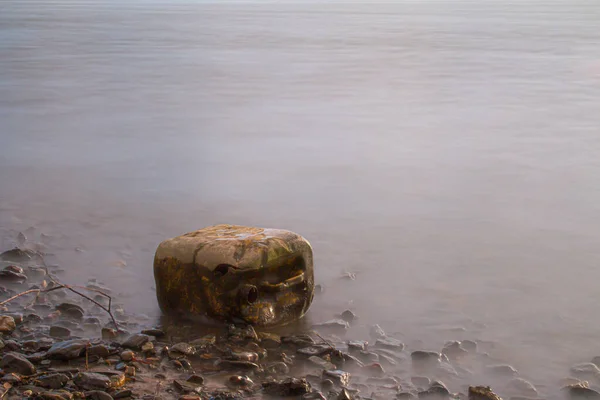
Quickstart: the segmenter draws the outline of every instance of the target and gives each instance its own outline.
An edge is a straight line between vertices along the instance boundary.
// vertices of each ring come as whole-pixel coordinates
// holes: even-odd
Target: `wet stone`
[[[54,325],[50,327],[49,334],[51,337],[60,338],[66,338],[72,335],[70,329],[60,326]]]
[[[533,384],[526,380],[521,378],[515,378],[507,383],[507,390],[515,394],[526,396],[534,396],[534,397],[538,395],[537,390]]]
[[[391,349],[397,351],[402,351],[404,348],[404,343],[399,340],[393,338],[389,338],[387,337],[385,338],[381,338],[376,340],[374,347],[377,348]]]
[[[374,363],[369,365],[365,365],[362,369],[363,374],[370,377],[381,377],[385,375],[385,371],[381,364],[377,363]]]
[[[301,399],[304,400],[327,400],[327,399],[321,392],[317,391],[313,391],[302,396]]]
[[[257,353],[253,352],[231,352],[228,356],[224,358],[225,360],[236,361],[247,361],[251,362],[256,363],[259,361],[259,357]]]
[[[71,318],[78,320],[82,320],[84,315],[84,311],[82,307],[78,305],[70,303],[61,303],[55,308],[58,310],[65,316]]]
[[[334,319],[325,322],[313,325],[313,328],[322,331],[334,333],[344,333],[349,327],[349,323],[342,319]]]
[[[497,394],[492,391],[490,387],[480,386],[470,386],[468,390],[468,399],[471,400],[502,400]]]
[[[106,345],[102,344],[98,344],[98,345],[91,346],[88,351],[89,356],[95,356],[105,358],[109,356],[110,355],[110,351],[108,347]]]
[[[201,390],[201,386],[197,384],[185,381],[179,380],[174,380],[173,383],[174,387],[180,392],[185,394],[186,393],[196,393],[200,394]]]
[[[215,344],[216,342],[216,336],[211,334],[210,334],[194,340],[190,342],[190,344],[197,348],[204,349]]]
[[[35,366],[28,360],[22,355],[18,353],[13,353],[12,352],[4,354],[0,363],[0,367],[7,372],[13,372],[18,373],[22,375],[31,375],[35,374],[36,370]]]
[[[133,393],[132,390],[128,389],[124,389],[126,390],[119,390],[113,393],[112,395],[114,399],[120,399],[125,398],[132,397]]]
[[[336,369],[336,366],[332,363],[322,358],[316,356],[312,356],[308,358],[308,361],[320,368],[327,370],[332,370]]]
[[[351,341],[347,342],[348,349],[351,351],[364,351],[367,349],[368,343],[367,341],[361,341],[357,340],[355,341]]]
[[[156,337],[158,337],[156,338],[165,336],[165,332],[160,329],[155,328],[151,329],[142,330],[141,333],[147,335]]]
[[[585,385],[581,383],[569,385],[560,390],[566,395],[568,400],[600,400],[600,392],[590,388]],[[473,400],[479,400],[478,398]]]
[[[446,355],[449,359],[453,360],[457,360],[467,355],[468,351],[462,348],[461,342],[457,341],[453,341],[445,344],[442,350],[442,354]]]
[[[191,375],[186,381],[193,384],[202,385],[204,384],[204,379],[202,376],[194,374],[195,375]]]
[[[229,324],[227,330],[227,335],[230,340],[235,341],[241,342],[250,341],[258,341],[258,337],[256,332],[252,326],[248,325],[243,327],[239,327],[235,325]]]
[[[0,333],[5,333],[3,334],[12,333],[16,328],[16,324],[14,318],[10,316],[6,315],[2,315],[1,317],[0,315]]]
[[[436,399],[451,399],[451,394],[445,386],[437,385],[433,385],[425,391],[418,392],[418,398],[421,399],[433,400]]]
[[[307,379],[289,378],[279,381],[275,381],[263,382],[263,388],[266,394],[273,396],[281,396],[285,397],[292,396],[300,396],[310,392],[310,386],[306,380]]]
[[[366,363],[375,362],[379,361],[379,356],[377,353],[366,351],[355,352],[357,358],[362,362]]]
[[[0,281],[3,281],[16,283],[20,284],[24,282],[28,279],[27,276],[22,273],[9,269],[11,267],[7,267],[2,270],[0,270]]]
[[[285,362],[273,362],[275,363],[268,364],[266,367],[267,372],[270,374],[280,375],[284,375],[288,374],[290,370],[288,366]]]
[[[0,382],[5,383],[16,384],[21,383],[23,379],[22,379],[20,375],[10,372],[12,373],[8,373],[1,378],[0,377]]]
[[[74,339],[53,344],[51,348],[48,351],[47,356],[52,359],[66,360],[70,360],[78,358],[84,354],[85,349],[89,342],[85,340],[81,339]]]
[[[221,368],[234,371],[257,371],[261,370],[261,366],[253,362],[245,361],[219,360],[216,365]]]
[[[35,382],[36,385],[49,389],[58,389],[66,385],[69,380],[68,376],[64,374],[57,373],[53,374],[43,375],[37,378]]]
[[[76,375],[74,379],[74,383],[80,388],[85,390],[108,389],[111,385],[111,381],[109,377],[105,375],[97,373],[89,372],[81,372]]]
[[[313,346],[297,349],[297,353],[308,357],[313,356],[317,356],[321,357],[327,354],[329,354],[334,350],[331,346],[325,345],[313,345]]]
[[[329,371],[324,371],[323,374],[323,378],[326,379],[330,379],[335,383],[340,386],[347,386],[349,382],[350,378],[350,374],[347,372],[340,370],[333,370]]]
[[[570,370],[573,375],[579,378],[589,379],[593,379],[600,378],[600,368],[593,363],[583,363],[573,366]]]
[[[267,349],[271,349],[279,347],[281,344],[281,338],[277,335],[272,333],[262,332],[258,334],[259,339],[262,346]]]
[[[371,327],[369,333],[372,339],[379,339],[387,337],[383,329],[377,324],[372,326]]]
[[[342,320],[347,321],[345,322],[352,323],[356,318],[356,316],[352,311],[348,310],[343,311],[340,316]]]
[[[126,351],[121,352],[120,357],[122,360],[128,362],[133,360],[134,358],[134,352],[129,350],[124,350]]]
[[[185,355],[194,355],[196,352],[195,347],[187,343],[181,342],[182,343],[178,343],[171,347],[171,352],[173,352]]]
[[[113,396],[103,391],[89,391],[85,393],[85,397],[86,399],[95,400],[112,400]]]
[[[136,350],[141,350],[143,345],[150,341],[150,336],[143,334],[133,334],[128,337],[122,344],[123,347],[130,348]]]
[[[254,383],[249,377],[240,375],[235,375],[230,377],[228,381],[228,385],[235,388],[246,388],[250,387],[254,385]]]
[[[432,366],[436,365],[441,362],[441,354],[436,352],[424,351],[413,351],[411,354],[411,358],[413,365],[426,366]]]
[[[101,333],[102,339],[109,340],[114,339],[118,337],[118,333],[115,329],[109,328],[102,328]]]
[[[494,365],[488,366],[485,368],[487,373],[500,377],[513,377],[517,375],[517,370],[513,367],[509,365],[501,364],[499,365]]]
[[[308,335],[302,334],[301,335],[287,336],[282,336],[280,341],[284,344],[289,344],[294,345],[298,347],[307,347],[315,344],[314,340]]]

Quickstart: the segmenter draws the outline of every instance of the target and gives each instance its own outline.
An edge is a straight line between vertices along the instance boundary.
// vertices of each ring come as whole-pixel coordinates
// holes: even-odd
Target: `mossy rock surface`
[[[231,225],[216,225],[166,240],[158,246],[154,261],[154,271],[158,301],[163,313],[192,317],[205,317],[226,322],[244,322],[258,326],[270,326],[286,324],[303,316],[312,302],[314,291],[313,253],[309,242],[301,236],[290,231]]]

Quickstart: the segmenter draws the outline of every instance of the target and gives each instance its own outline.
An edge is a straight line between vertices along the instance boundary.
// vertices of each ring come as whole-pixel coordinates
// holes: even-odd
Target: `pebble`
[[[187,382],[188,382],[199,385],[203,385],[205,380],[204,379],[202,376],[194,374],[195,375],[191,375],[187,380]]]
[[[142,346],[150,341],[150,336],[143,334],[133,334],[128,337],[122,344],[123,347],[130,348],[136,350],[142,350]]]
[[[336,400],[352,400],[353,398],[350,393],[346,388],[343,388],[336,398]]]
[[[106,345],[102,344],[98,344],[98,345],[91,346],[88,351],[89,356],[95,356],[105,358],[109,356],[110,355],[110,351],[108,347]]]
[[[228,356],[224,358],[225,360],[238,361],[247,361],[251,362],[256,363],[259,361],[259,356],[257,353],[253,352],[231,352]]]
[[[117,338],[118,337],[118,333],[115,329],[109,328],[102,328],[101,333],[102,339],[108,340]]]
[[[365,341],[355,340],[356,341],[351,341],[347,342],[348,349],[352,351],[364,351],[367,349],[368,343],[369,342]]]
[[[5,372],[13,372],[18,373],[22,375],[32,375],[36,373],[36,369],[34,365],[22,355],[18,353],[10,352],[3,355],[0,366]]]
[[[61,373],[56,373],[54,374],[42,375],[36,379],[35,384],[42,387],[49,389],[58,389],[66,385],[70,378],[66,375]]]
[[[123,361],[128,362],[133,360],[134,356],[134,352],[129,350],[124,350],[126,351],[121,352],[120,357]]]
[[[154,328],[152,329],[150,329],[142,330],[141,333],[147,335],[156,337],[158,337],[156,338],[165,336],[165,332],[163,330]]]
[[[254,385],[254,383],[249,377],[240,375],[235,375],[230,377],[228,381],[228,385],[235,388],[246,388],[250,387]]]
[[[476,352],[477,350],[477,343],[471,340],[463,340],[461,343],[461,347],[469,352]]]
[[[261,344],[264,348],[269,349],[278,348],[281,344],[281,337],[278,335],[272,333],[262,332],[258,334],[258,336]]]
[[[352,323],[356,318],[356,316],[352,311],[348,310],[343,311],[340,316],[342,320],[347,321],[345,322]]]
[[[294,396],[300,396],[306,394],[310,392],[310,386],[305,378],[300,379],[298,378],[289,378],[279,381],[271,381],[263,382],[262,386],[266,394],[273,396],[281,396],[285,397]]]
[[[216,336],[211,334],[202,337],[198,339],[192,341],[190,344],[197,348],[204,349],[215,344],[216,342]]]
[[[269,374],[280,375],[286,375],[288,374],[290,370],[288,366],[285,362],[276,362],[266,365],[266,369]]]
[[[2,315],[1,317],[0,315],[0,333],[9,334],[13,332],[16,328],[16,324],[14,318],[10,316],[6,315]]]
[[[298,334],[300,335],[286,336],[282,336],[280,341],[284,344],[289,344],[294,345],[298,347],[304,347],[313,345],[316,342],[309,335],[303,334]]]
[[[467,355],[468,351],[463,348],[461,342],[457,341],[453,341],[445,344],[442,350],[442,354],[446,355],[449,359],[454,360],[458,360]]]
[[[335,333],[343,333],[350,328],[349,323],[342,319],[334,319],[325,322],[313,325],[313,328],[323,331]]]
[[[70,303],[61,303],[55,308],[67,317],[72,318],[78,320],[82,320],[84,315],[84,311],[82,307],[78,305]]]
[[[133,393],[132,390],[128,389],[124,389],[126,390],[119,390],[113,393],[112,395],[114,399],[118,399],[132,397]]]
[[[173,382],[174,387],[179,391],[185,394],[190,393],[195,393],[200,394],[201,390],[201,389],[200,385],[176,379]]]
[[[5,383],[16,384],[22,382],[22,377],[18,374],[12,373],[8,373],[1,378],[0,377],[0,382]]]
[[[85,393],[85,397],[86,399],[95,400],[113,400],[113,396],[103,391],[99,391],[95,390],[97,391],[90,391]]]
[[[72,335],[70,329],[60,326],[54,325],[50,327],[49,334],[51,337],[60,338],[66,338]]]
[[[298,349],[297,353],[308,357],[313,356],[317,356],[321,357],[327,354],[329,354],[334,350],[331,346],[327,345],[315,345],[307,347]]]
[[[347,386],[349,382],[350,378],[350,374],[347,372],[340,370],[333,370],[329,371],[324,371],[323,374],[323,378],[326,379],[331,379],[332,381],[340,386]]]
[[[369,365],[365,365],[362,369],[363,374],[370,377],[381,377],[385,375],[385,371],[381,364],[377,363],[374,363]]]
[[[322,358],[316,356],[312,356],[308,358],[308,361],[317,366],[323,369],[328,370],[334,370],[336,369],[336,365]]]
[[[73,380],[76,385],[80,388],[85,390],[108,389],[111,385],[111,381],[109,377],[105,375],[97,373],[89,372],[79,372]]]
[[[240,327],[230,324],[227,329],[228,329],[227,335],[230,340],[241,342],[250,341],[258,341],[258,337],[256,332],[251,325]]]
[[[379,338],[381,339],[377,339],[375,343],[374,348],[380,348],[389,349],[397,351],[402,351],[405,347],[404,343],[399,340],[392,338]]]
[[[18,272],[14,272],[16,271],[9,269],[13,266],[9,266],[0,271],[0,280],[5,281],[21,284],[27,280],[27,276],[22,273]]]
[[[78,358],[83,355],[85,349],[89,342],[87,340],[79,339],[74,339],[56,343],[48,350],[47,357],[53,359],[66,360],[70,360]]]
[[[384,330],[377,324],[372,326],[371,327],[369,333],[372,339],[379,339],[387,337],[386,336],[386,334]]]
[[[578,384],[569,385],[561,389],[565,393],[569,399],[574,400],[600,400],[600,392],[590,388],[580,383]]]
[[[194,355],[196,352],[195,348],[191,345],[187,343],[183,342],[180,342],[171,347],[171,352],[174,352],[190,356],[190,355]]]
[[[570,368],[571,373],[577,377],[587,379],[591,378],[592,379],[600,378],[600,368],[595,364],[590,362],[588,363],[584,363],[578,364]]]

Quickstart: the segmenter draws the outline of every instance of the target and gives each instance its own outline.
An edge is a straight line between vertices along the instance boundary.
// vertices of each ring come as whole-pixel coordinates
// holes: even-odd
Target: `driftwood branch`
[[[22,296],[33,293],[36,293],[36,298],[41,294],[49,293],[50,292],[61,289],[66,289],[90,301],[108,313],[117,331],[119,331],[119,326],[111,311],[112,299],[109,295],[99,290],[95,289],[78,286],[74,286],[63,284],[53,278],[46,268],[47,275],[53,284],[58,285],[51,288],[43,289],[30,289],[15,295],[6,300],[0,302],[0,307]],[[81,290],[85,290],[97,293],[107,298],[109,302],[108,307],[106,307],[90,297],[73,288]]]

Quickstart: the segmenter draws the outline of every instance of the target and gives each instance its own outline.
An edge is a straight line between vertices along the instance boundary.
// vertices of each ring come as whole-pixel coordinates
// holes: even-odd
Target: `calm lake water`
[[[315,250],[317,279],[326,289],[307,318],[318,323],[349,307],[361,317],[353,335],[359,339],[373,322],[406,341],[413,348],[438,349],[448,339],[480,339],[496,342],[491,354],[515,366],[524,376],[543,388],[568,375],[568,366],[600,354],[598,310],[600,271],[600,3],[594,0],[506,1],[417,1],[377,3],[226,2],[106,1],[8,1],[0,3],[0,244],[3,250],[15,246],[17,233],[25,230],[31,242],[43,242],[67,272],[64,280],[81,283],[94,276],[114,289],[127,309],[155,317],[159,314],[153,290],[152,260],[155,247],[163,239],[218,222],[285,228],[309,238]],[[357,273],[355,282],[338,278],[345,270]]]

